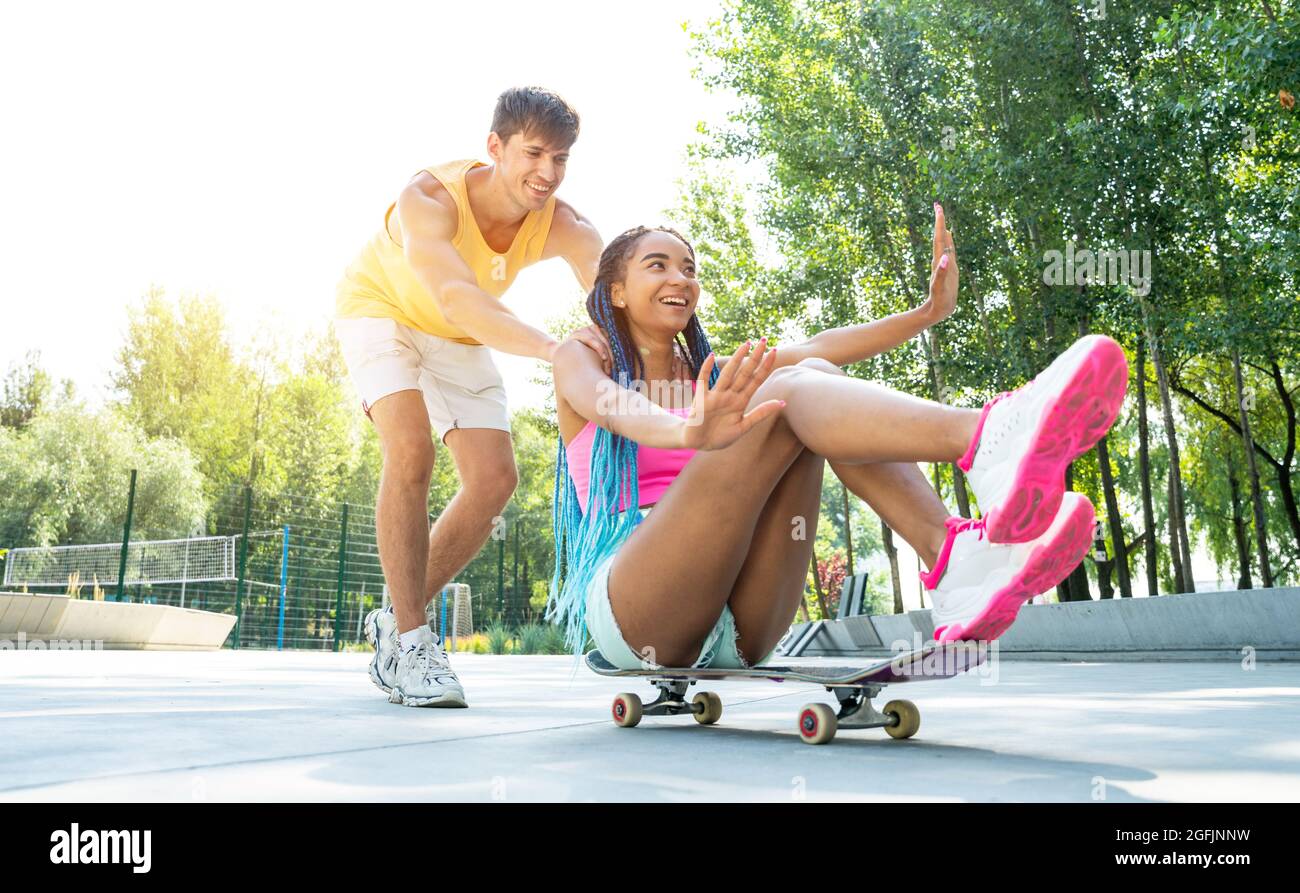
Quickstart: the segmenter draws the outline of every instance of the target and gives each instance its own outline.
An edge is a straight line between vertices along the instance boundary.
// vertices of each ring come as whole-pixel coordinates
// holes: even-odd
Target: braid
[[[553,497],[553,528],[555,544],[555,562],[546,617],[565,626],[567,643],[577,655],[588,639],[585,618],[586,587],[600,562],[611,555],[640,522],[637,451],[637,443],[598,427],[591,448],[589,489],[586,506],[579,506],[577,489],[568,470],[567,453],[562,438],[557,438],[556,482]],[[629,229],[612,240],[601,254],[596,281],[585,302],[589,318],[603,330],[610,344],[612,365],[611,378],[626,389],[645,378],[645,363],[631,336],[625,310],[612,306],[611,284],[625,280],[627,264],[640,238],[653,231],[669,233],[683,242],[694,259],[694,250],[687,240],[670,227]],[[693,313],[684,332],[685,340],[676,340],[696,379],[712,348],[697,316]],[[707,386],[714,387],[720,372],[715,364]]]

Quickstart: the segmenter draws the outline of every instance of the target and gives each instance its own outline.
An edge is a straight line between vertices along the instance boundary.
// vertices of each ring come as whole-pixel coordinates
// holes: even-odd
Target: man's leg
[[[376,509],[376,534],[381,564],[400,633],[415,629],[425,623],[424,571],[428,556],[428,493],[435,457],[431,426],[423,398],[419,390],[402,390],[378,400],[369,410],[380,439],[383,463]]]
[[[492,532],[495,519],[501,515],[517,484],[517,473],[510,434],[503,430],[484,428],[457,428],[448,432],[444,440],[454,459],[461,482],[461,489],[442,512],[429,533],[424,595],[425,605],[478,553]]]

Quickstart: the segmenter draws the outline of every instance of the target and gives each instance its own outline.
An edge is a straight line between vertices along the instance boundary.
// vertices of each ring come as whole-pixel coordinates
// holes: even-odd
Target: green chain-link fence
[[[365,614],[383,604],[384,580],[377,548],[374,507],[366,505],[326,502],[289,495],[267,496],[251,488],[235,486],[223,493],[209,509],[203,536],[226,538],[223,571],[211,573],[221,579],[197,579],[183,540],[161,546],[131,541],[129,491],[122,505],[125,550],[118,544],[106,548],[123,552],[124,585],[117,586],[119,564],[114,554],[111,571],[95,576],[81,572],[77,578],[31,582],[15,577],[8,587],[47,592],[98,589],[97,598],[161,604],[233,614],[240,618],[226,644],[238,648],[341,649],[365,640],[362,625]],[[550,516],[520,514],[512,503],[495,525],[486,546],[452,582],[470,585],[475,629],[501,624],[513,628],[538,621],[553,563]],[[168,553],[170,582],[152,582],[145,567],[161,548]]]

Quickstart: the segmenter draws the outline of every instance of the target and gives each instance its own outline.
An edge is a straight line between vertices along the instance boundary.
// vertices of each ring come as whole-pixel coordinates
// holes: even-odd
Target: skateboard
[[[920,712],[912,701],[893,699],[878,710],[871,703],[886,685],[952,677],[982,664],[988,653],[986,642],[965,641],[942,644],[931,643],[921,648],[864,664],[759,666],[750,668],[668,668],[648,664],[642,669],[619,669],[594,650],[584,658],[589,669],[603,676],[645,678],[658,689],[657,699],[645,705],[636,693],[617,694],[612,705],[612,719],[618,727],[635,727],[644,716],[691,714],[701,725],[712,725],[722,717],[722,701],[715,692],[701,691],[687,702],[687,688],[702,680],[736,679],[802,682],[821,685],[834,694],[839,704],[838,713],[825,703],[809,703],[801,709],[798,719],[799,738],[807,744],[826,744],[833,739],[838,729],[882,728],[894,739],[911,738],[920,728]]]

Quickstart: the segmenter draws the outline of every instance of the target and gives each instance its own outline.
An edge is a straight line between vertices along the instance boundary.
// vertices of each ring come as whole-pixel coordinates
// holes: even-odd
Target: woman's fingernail
[[[934,209],[936,213],[936,214],[940,212],[941,212],[941,207],[939,203],[935,201],[934,205]]]
[[[939,264],[939,269],[945,269],[948,265],[949,260],[949,256],[946,254],[941,257]]]

